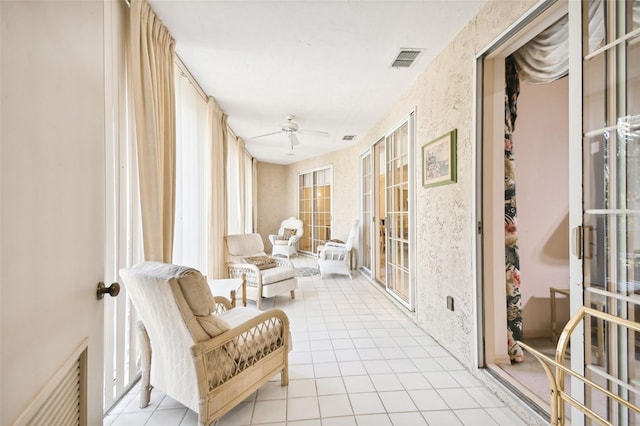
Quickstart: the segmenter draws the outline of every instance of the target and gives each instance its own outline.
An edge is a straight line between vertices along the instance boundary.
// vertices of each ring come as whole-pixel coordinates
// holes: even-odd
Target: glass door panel
[[[362,203],[361,207],[362,213],[362,247],[361,251],[362,255],[362,268],[370,273],[372,266],[371,257],[372,259],[372,226],[375,226],[373,219],[372,203],[373,201],[371,164],[372,158],[370,151],[361,157],[361,171],[362,193]]]
[[[303,223],[303,228],[304,232],[299,241],[299,249],[304,252],[312,252],[312,246],[311,242],[312,238],[312,217],[313,213],[312,208],[312,196],[313,192],[312,183],[312,175],[308,174],[301,174],[299,177],[299,217]]]
[[[331,181],[332,173],[330,168],[305,173],[299,175],[299,203],[298,207],[300,219],[303,221],[304,233],[300,240],[300,250],[309,253],[316,253],[318,246],[331,239],[332,182]]]
[[[603,1],[600,12],[604,20],[603,39],[598,43],[589,45],[588,36],[595,37],[593,32],[584,37],[583,74],[583,249],[584,305],[604,311],[621,318],[637,321],[639,317],[640,293],[640,39],[639,24],[633,20],[633,12],[640,13],[640,2]],[[637,405],[640,401],[638,394],[638,376],[640,365],[640,341],[636,333],[624,331],[608,323],[588,322],[584,324],[585,336],[584,356],[586,377]],[[597,413],[615,424],[638,424],[640,419],[620,405],[605,401],[603,397],[586,389],[586,403]],[[588,14],[584,14],[583,27],[588,27]]]
[[[387,253],[386,198],[386,183],[387,179],[386,174],[386,147],[385,140],[383,139],[374,145],[373,181],[374,191],[374,223],[376,231],[374,234],[374,263],[373,267],[375,272],[374,276],[377,282],[386,285],[387,277],[386,271]]]
[[[388,291],[406,305],[411,304],[411,289],[409,283],[409,226],[408,219],[409,208],[408,203],[409,175],[408,171],[409,161],[408,151],[409,141],[409,121],[405,121],[402,125],[386,138],[386,244],[388,248],[386,261],[387,275],[388,279],[386,283]]]

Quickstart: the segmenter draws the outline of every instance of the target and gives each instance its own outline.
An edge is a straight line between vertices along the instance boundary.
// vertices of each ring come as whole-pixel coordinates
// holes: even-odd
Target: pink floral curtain
[[[504,161],[505,174],[504,178],[505,204],[505,269],[508,345],[508,352],[512,363],[522,362],[524,358],[523,350],[517,342],[523,339],[522,307],[521,302],[517,220],[515,162],[514,154],[513,135],[517,113],[517,101],[519,94],[519,80],[514,58],[510,56],[505,59],[505,78],[506,82],[505,97]]]

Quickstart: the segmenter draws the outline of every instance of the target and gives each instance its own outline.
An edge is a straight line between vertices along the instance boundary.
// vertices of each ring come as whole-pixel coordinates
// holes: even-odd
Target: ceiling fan
[[[279,125],[280,130],[273,132],[252,137],[251,139],[255,139],[274,135],[278,134],[283,133],[287,136],[292,150],[295,145],[299,145],[300,141],[296,135],[296,133],[305,134],[314,134],[322,136],[329,136],[329,132],[310,130],[300,129],[298,123],[294,121],[295,116],[291,115],[287,115],[286,118],[287,122]]]

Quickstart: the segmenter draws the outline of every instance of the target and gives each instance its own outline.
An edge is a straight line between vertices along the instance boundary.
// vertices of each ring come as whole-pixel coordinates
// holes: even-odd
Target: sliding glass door
[[[640,13],[640,2],[603,1],[595,16],[601,16],[604,28],[589,24],[589,15],[583,11],[582,87],[583,93],[582,129],[583,199],[582,225],[576,234],[581,237],[578,256],[582,259],[583,285],[583,304],[601,310],[620,318],[638,321],[640,314],[640,21],[636,18]],[[634,404],[640,403],[637,389],[640,377],[640,336],[612,324],[592,321],[585,323],[584,356],[585,376]],[[593,410],[614,424],[639,424],[640,418],[624,407],[605,401],[596,393],[586,390],[584,399]]]
[[[299,213],[298,217],[303,221],[304,233],[299,242],[301,252],[316,253],[317,247],[331,238],[332,200],[332,169],[329,167],[298,174],[298,209]]]

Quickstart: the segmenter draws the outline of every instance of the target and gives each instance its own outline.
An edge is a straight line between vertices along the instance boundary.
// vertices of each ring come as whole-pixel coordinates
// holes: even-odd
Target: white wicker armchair
[[[303,234],[304,233],[303,222],[295,217],[290,217],[282,222],[279,229],[278,234],[270,234],[268,237],[272,245],[272,256],[280,255],[285,256],[288,258],[292,255],[297,253],[297,243]]]
[[[298,284],[293,263],[287,259],[278,259],[267,256],[264,250],[264,244],[260,234],[238,234],[225,236],[226,262],[229,278],[238,278],[245,274],[246,280],[246,298],[255,301],[258,309],[262,309],[262,297],[268,298],[289,291],[291,299],[295,299],[295,294]]]
[[[352,278],[351,269],[351,251],[359,229],[359,222],[357,219],[352,226],[348,237],[345,243],[329,241],[318,247],[318,263],[320,274],[322,279],[329,274],[337,274],[346,275]]]
[[[119,271],[124,284],[141,320],[139,327],[142,352],[142,377],[141,408],[149,404],[151,388],[157,387],[174,399],[198,413],[199,425],[210,425],[280,372],[282,385],[288,384],[288,353],[290,346],[289,322],[285,313],[277,308],[262,312],[252,309],[239,307],[231,309],[230,301],[223,297],[213,297],[204,277],[196,269],[154,262],[147,262]]]

